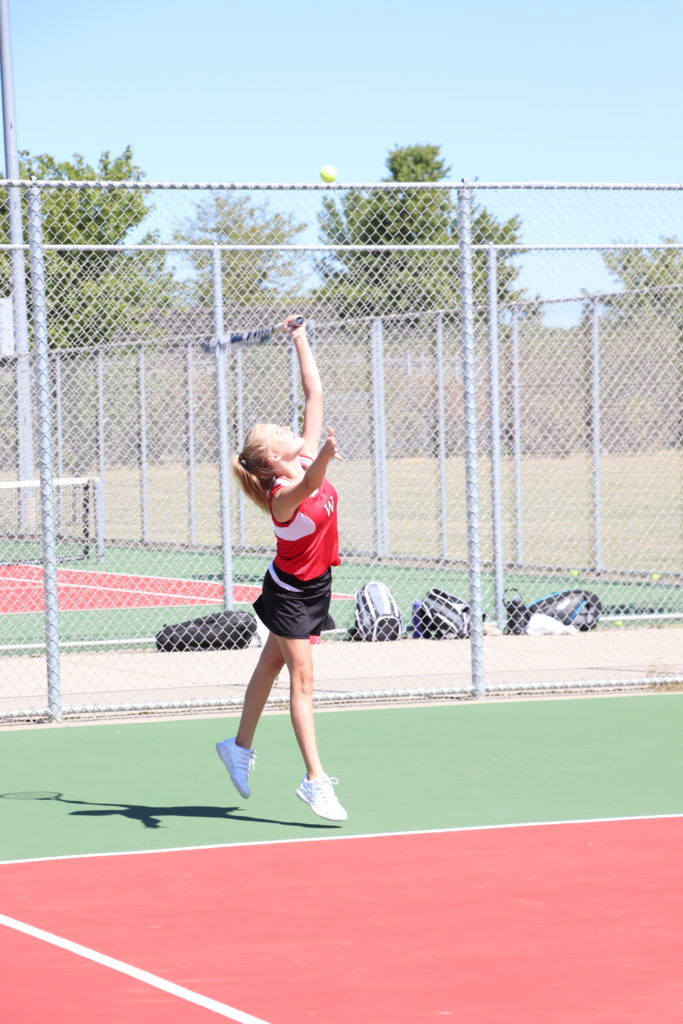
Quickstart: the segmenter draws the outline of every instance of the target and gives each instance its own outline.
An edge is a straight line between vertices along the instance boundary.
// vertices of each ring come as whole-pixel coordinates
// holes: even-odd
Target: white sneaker
[[[346,810],[342,807],[334,792],[333,787],[338,784],[338,779],[324,775],[311,780],[305,775],[296,791],[296,795],[302,800],[310,805],[315,814],[323,818],[334,821],[345,821],[348,817]]]
[[[226,768],[235,787],[243,798],[247,799],[251,795],[249,785],[249,772],[254,769],[257,758],[253,750],[246,749],[237,745],[234,737],[216,744],[216,751]]]

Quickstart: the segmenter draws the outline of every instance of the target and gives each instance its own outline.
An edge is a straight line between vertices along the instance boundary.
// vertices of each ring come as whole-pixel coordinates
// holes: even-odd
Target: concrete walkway
[[[484,669],[487,688],[505,687],[519,693],[554,684],[573,684],[586,687],[600,683],[643,684],[664,679],[683,684],[683,627],[602,629],[576,635],[535,637],[494,635],[484,637]],[[150,650],[98,651],[62,654],[59,663],[63,707],[98,708],[127,705],[230,701],[238,705],[259,654],[258,647],[237,651],[166,654]],[[450,696],[466,696],[470,689],[470,645],[468,641],[406,639],[391,643],[358,643],[327,639],[314,649],[317,695],[350,699],[371,694],[420,697],[439,696],[429,691],[464,691]],[[0,658],[0,714],[47,707],[45,659],[39,655]],[[284,670],[273,691],[274,705],[288,697],[287,674]]]

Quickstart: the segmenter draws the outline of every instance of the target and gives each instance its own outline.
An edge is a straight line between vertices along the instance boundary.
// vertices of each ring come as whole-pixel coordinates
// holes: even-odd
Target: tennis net
[[[92,557],[102,558],[104,553],[103,514],[100,479],[93,477],[68,477],[53,479],[54,507],[57,561],[64,562],[86,560]],[[41,564],[43,556],[42,511],[39,480],[23,481],[0,481],[0,564]]]

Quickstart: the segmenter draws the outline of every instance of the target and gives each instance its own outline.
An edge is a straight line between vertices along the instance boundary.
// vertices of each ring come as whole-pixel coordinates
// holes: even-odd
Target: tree
[[[135,189],[88,188],[46,188],[42,190],[43,236],[46,245],[89,247],[85,249],[47,249],[46,254],[46,286],[48,309],[48,334],[51,347],[90,346],[110,340],[123,332],[138,334],[153,331],[155,315],[175,302],[179,292],[163,253],[126,250],[124,244],[130,233],[142,223],[149,211],[144,193]],[[140,181],[144,175],[133,162],[132,150],[129,146],[119,157],[112,158],[108,151],[103,152],[96,167],[87,164],[81,155],[75,154],[72,161],[57,162],[50,154],[33,155],[21,153],[20,172],[23,178],[56,181]],[[153,233],[148,233],[139,241],[150,244],[157,240]],[[117,246],[120,250],[94,250],[92,246]],[[8,271],[5,263],[2,274],[7,279]]]
[[[320,218],[321,240],[332,246],[416,246],[411,249],[335,250],[318,263],[324,283],[317,296],[334,303],[340,314],[346,317],[456,309],[459,304],[459,273],[457,243],[457,219],[452,190],[407,187],[387,189],[373,188],[344,192],[339,200],[325,197]],[[440,157],[440,146],[417,145],[392,149],[385,162],[390,176],[383,180],[395,183],[438,182],[446,178],[450,170]],[[473,222],[473,243],[480,245],[517,242],[521,226],[516,216],[501,224],[486,209],[475,207]],[[498,294],[509,302],[520,295],[511,288],[518,272],[506,255],[499,257]],[[486,253],[474,252],[475,305],[485,307],[487,286],[485,273]]]
[[[213,292],[211,245],[253,245],[275,247],[291,244],[307,225],[295,221],[289,214],[272,211],[267,203],[256,203],[246,194],[216,192],[196,204],[194,215],[176,233],[176,241],[207,247],[187,254],[196,274],[190,285],[193,299],[201,304],[210,303]],[[222,286],[225,309],[229,316],[235,307],[285,306],[293,298],[301,294],[305,277],[304,268],[299,254],[274,248],[265,250],[224,250],[221,254]]]
[[[643,249],[625,249],[613,250],[604,254],[604,262],[611,273],[623,286],[623,293],[605,300],[606,304],[615,315],[627,316],[642,315],[648,312],[659,318],[673,322],[679,329],[683,329],[683,251],[678,247],[676,237],[662,238],[663,248]]]

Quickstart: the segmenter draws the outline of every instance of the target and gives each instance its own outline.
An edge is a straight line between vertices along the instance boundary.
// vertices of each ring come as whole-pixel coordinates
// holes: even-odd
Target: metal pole
[[[224,592],[224,608],[230,611],[233,607],[233,584],[231,510],[229,448],[229,439],[227,415],[226,357],[226,347],[219,343],[224,333],[221,267],[221,256],[218,247],[214,246],[212,257],[213,277],[213,309],[214,331],[217,343],[215,351],[216,365],[216,392],[219,441],[219,467],[222,567]]]
[[[102,349],[98,349],[96,355],[97,393],[97,453],[99,485],[97,489],[96,498],[98,513],[102,527],[104,529],[104,487],[106,456],[105,425],[104,374],[104,355]]]
[[[21,203],[21,192],[18,186],[10,186],[7,191],[9,239],[11,244],[10,259],[17,384],[18,468],[19,480],[32,480],[35,475],[33,452],[33,428],[31,400],[31,372],[29,354],[25,261],[24,257]],[[16,131],[16,120],[8,0],[0,0],[0,53],[6,178],[17,181],[20,177]]]
[[[193,358],[193,348],[192,343],[188,343],[186,351],[186,391],[187,413],[186,417],[187,471],[188,532],[188,542],[193,546],[196,542],[196,497],[195,474],[195,449],[194,416]]]
[[[443,347],[443,317],[440,313],[436,315],[435,334],[436,380],[438,455],[439,500],[440,520],[440,540],[441,558],[448,559],[448,519],[446,473],[446,437],[445,414],[444,354]]]
[[[592,404],[591,425],[593,513],[593,529],[594,537],[593,566],[596,571],[600,571],[602,566],[601,513],[602,508],[601,489],[601,395],[600,334],[598,302],[595,298],[591,306],[591,400]]]
[[[496,247],[490,244],[487,255],[488,279],[489,378],[490,400],[492,532],[492,551],[495,607],[497,624],[501,630],[505,628],[506,618],[504,599],[504,551],[501,482],[501,433],[498,314],[497,262]]]
[[[39,448],[44,601],[44,623],[46,644],[47,694],[50,717],[54,720],[61,719],[60,648],[57,583],[57,554],[52,454],[52,426],[50,373],[47,322],[47,312],[41,202],[39,187],[33,184],[28,190],[28,228],[35,356],[35,376]]]
[[[385,410],[384,354],[383,347],[383,326],[381,318],[373,318],[371,328],[372,384],[373,412],[373,444],[375,487],[375,526],[376,536],[375,540],[376,554],[381,557],[388,553],[388,503],[387,480],[387,456]]]
[[[238,345],[235,355],[235,401],[236,435],[238,446],[242,448],[245,436],[244,393],[243,356],[242,347]],[[238,545],[241,550],[245,543],[245,516],[244,512],[245,506],[244,495],[240,487],[238,494],[237,505],[237,528]]]
[[[513,434],[514,516],[515,548],[515,561],[517,565],[522,565],[524,556],[523,547],[523,509],[521,476],[522,472],[522,460],[520,374],[519,331],[518,327],[519,319],[519,310],[514,306],[511,316],[511,339]]]
[[[62,368],[61,353],[57,351],[54,357],[55,407],[56,431],[57,473],[58,481],[64,476],[63,451],[63,411]],[[58,536],[63,534],[64,528],[63,501],[62,487],[58,485],[56,493],[56,502],[57,506],[56,519],[58,526]]]
[[[471,224],[472,220],[472,194],[464,181],[458,193],[458,228],[460,264],[460,298],[462,333],[466,462],[466,491],[471,648],[471,672],[473,696],[480,699],[485,696],[483,649],[483,617],[481,591],[480,514],[478,486],[478,460],[476,370]]]
[[[139,458],[140,480],[140,502],[141,536],[142,543],[146,544],[148,540],[148,482],[147,478],[148,458],[146,399],[146,387],[145,356],[144,347],[140,345],[138,353],[139,414]]]

